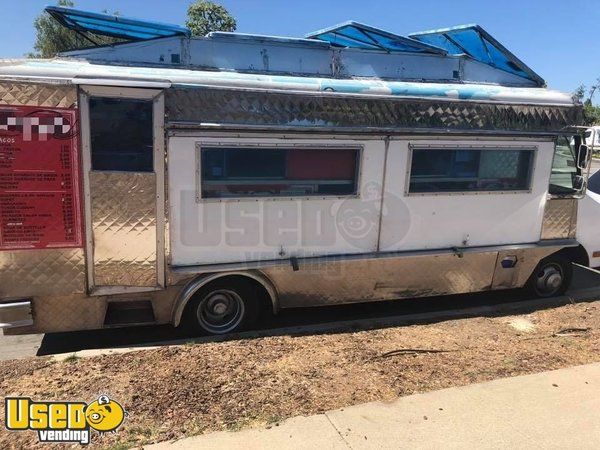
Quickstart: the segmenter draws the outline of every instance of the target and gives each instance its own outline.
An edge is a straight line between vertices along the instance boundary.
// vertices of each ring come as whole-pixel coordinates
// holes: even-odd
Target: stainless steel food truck
[[[578,134],[583,108],[569,95],[547,89],[543,80],[477,24],[413,34],[403,37],[353,21],[312,33],[301,39],[217,32],[196,39],[184,28],[51,6],[47,11],[66,26],[93,40],[91,33],[120,38],[120,43],[68,52],[53,60],[2,60],[0,66],[0,323],[7,333],[47,332],[157,323],[186,324],[206,333],[225,333],[251,325],[261,308],[279,309],[526,287],[539,297],[563,293],[571,280],[571,263],[586,264],[587,255],[576,240],[577,202],[584,192],[589,153]]]

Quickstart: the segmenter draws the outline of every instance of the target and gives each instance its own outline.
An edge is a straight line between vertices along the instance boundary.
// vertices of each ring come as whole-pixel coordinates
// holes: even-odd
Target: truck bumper
[[[31,299],[20,299],[1,303],[0,304],[0,329],[5,329],[21,327],[33,325]]]

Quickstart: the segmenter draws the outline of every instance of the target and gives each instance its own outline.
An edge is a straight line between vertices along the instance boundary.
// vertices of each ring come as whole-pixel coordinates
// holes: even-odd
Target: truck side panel
[[[400,225],[393,215],[384,216],[382,222],[380,250],[391,251],[497,245],[537,242],[540,238],[554,146],[552,142],[467,140],[461,141],[434,141],[405,140],[391,141],[386,170],[387,174],[383,209],[393,210],[395,204],[402,202],[407,211],[410,223]],[[473,191],[407,194],[410,171],[411,147],[424,144],[432,148],[461,149],[472,148],[497,149],[509,152],[513,149],[534,149],[535,155],[531,180],[531,189],[517,192],[477,192]],[[503,164],[498,160],[497,165]]]

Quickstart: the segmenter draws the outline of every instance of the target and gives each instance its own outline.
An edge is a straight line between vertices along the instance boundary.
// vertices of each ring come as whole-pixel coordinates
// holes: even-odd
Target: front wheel
[[[186,317],[188,327],[192,330],[215,335],[219,335],[241,330],[250,326],[257,320],[259,309],[259,304],[255,290],[250,283],[238,282],[231,282],[217,280],[199,290],[193,297],[188,305]]]
[[[538,265],[528,281],[528,290],[536,296],[541,298],[556,296],[564,294],[570,285],[572,277],[572,263],[568,260],[564,258],[556,256],[551,256],[541,261]]]

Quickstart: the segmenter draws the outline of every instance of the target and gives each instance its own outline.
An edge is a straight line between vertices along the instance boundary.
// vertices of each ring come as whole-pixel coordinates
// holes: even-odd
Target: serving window
[[[347,196],[356,195],[358,191],[358,172],[360,149],[356,147],[315,148],[311,147],[245,147],[211,146],[200,146],[201,198],[273,197],[314,196]]]
[[[459,193],[482,192],[515,191],[529,191],[531,187],[535,150],[531,149],[503,149],[421,148],[413,148],[408,193]]]

